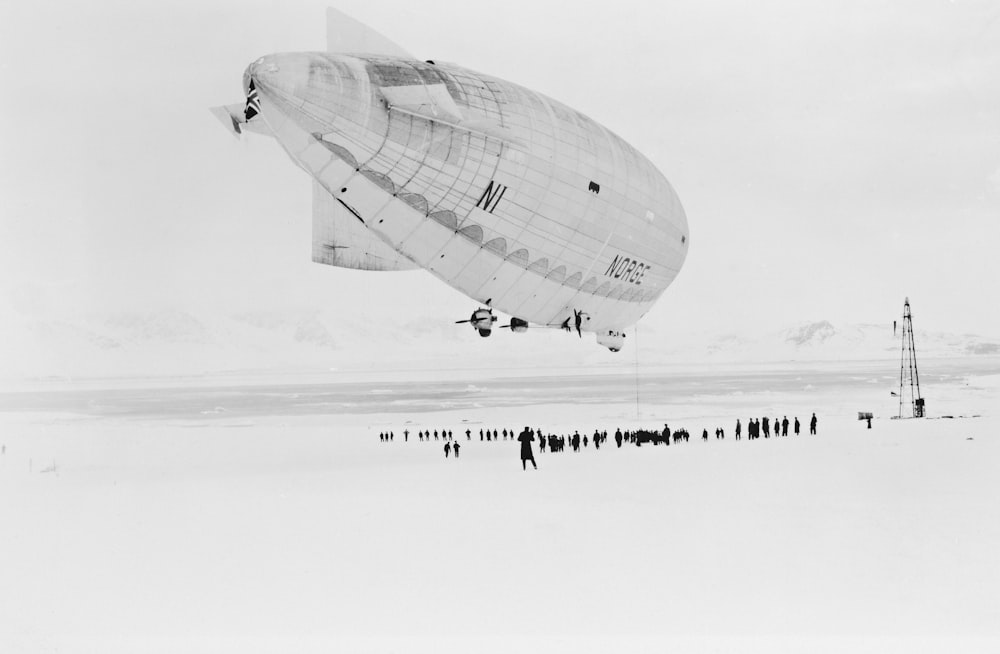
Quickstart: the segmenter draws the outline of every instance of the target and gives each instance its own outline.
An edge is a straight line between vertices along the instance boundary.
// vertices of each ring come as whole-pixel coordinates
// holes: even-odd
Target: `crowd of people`
[[[540,453],[557,453],[565,451],[567,444],[573,452],[578,452],[592,444],[596,451],[609,439],[607,431],[595,430],[592,435],[581,435],[578,430],[571,434],[552,434],[526,426],[516,435],[514,429],[479,428],[479,440],[485,442],[520,441],[522,466],[525,470],[528,460],[537,469],[532,444],[537,440]],[[655,445],[687,442],[691,436],[686,429],[671,430],[667,423],[662,430],[637,429],[624,431],[618,427],[613,435],[617,448],[630,443],[639,447],[647,443]],[[796,415],[791,422],[786,416],[772,419],[766,417],[752,418],[746,422],[746,439],[752,440],[772,437],[787,437],[791,426],[793,435],[800,435],[801,423]],[[452,454],[458,459],[461,445],[460,440],[455,440],[451,429],[420,429],[417,433],[417,441],[444,441],[444,451],[446,459]],[[384,431],[379,433],[380,442],[394,442],[394,431]],[[809,421],[809,432],[813,435],[817,434],[818,420],[814,412]],[[735,425],[735,440],[742,440],[744,431],[741,420],[737,419]],[[715,430],[715,439],[725,439],[725,429],[718,426]],[[467,441],[473,440],[473,432],[470,427],[464,431]],[[708,428],[703,428],[702,440],[707,441],[709,437]],[[408,441],[410,433],[409,429],[403,429],[403,440]]]
[[[747,438],[751,440],[760,438],[762,434],[764,438],[769,438],[773,430],[774,437],[787,437],[789,433],[789,425],[793,425],[794,434],[799,436],[801,427],[798,417],[794,417],[794,422],[790,423],[786,415],[781,419],[775,417],[772,423],[767,416],[758,419],[752,418],[747,422]],[[818,421],[814,412],[810,421],[810,434],[816,435]],[[742,429],[741,422],[737,420],[735,428],[735,440],[741,440]],[[717,432],[717,438],[724,438],[720,428]],[[703,437],[707,439],[707,432]]]

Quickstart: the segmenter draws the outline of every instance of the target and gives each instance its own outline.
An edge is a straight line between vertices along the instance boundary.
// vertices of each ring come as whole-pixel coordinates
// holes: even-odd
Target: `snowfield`
[[[899,368],[819,364],[653,374],[641,377],[637,417],[634,380],[616,376],[419,378],[297,383],[156,384],[146,381],[0,394],[0,562],[0,649],[5,652],[663,652],[979,652],[1000,650],[1000,447],[997,443],[1000,365],[993,358],[962,371],[960,363],[924,363],[930,420],[890,420],[898,407],[888,391]],[[559,433],[663,426],[690,430],[692,441],[664,447],[605,444],[599,451],[535,453],[539,469],[522,471],[516,441],[479,442],[478,429],[532,426]],[[734,442],[734,419],[766,415],[802,419],[803,435]],[[444,457],[442,441],[417,442],[416,431],[449,428],[463,444],[459,460]],[[877,414],[870,432],[856,416],[862,409]],[[807,435],[811,411],[819,416],[819,435]],[[396,439],[381,444],[377,433],[390,430]]]

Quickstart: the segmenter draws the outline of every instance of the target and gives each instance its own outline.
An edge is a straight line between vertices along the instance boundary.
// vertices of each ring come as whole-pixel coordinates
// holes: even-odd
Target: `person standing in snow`
[[[444,451],[447,459],[449,455],[451,450],[451,445],[450,443],[446,441],[444,447]]]
[[[523,470],[526,470],[526,464],[529,459],[532,463],[534,469],[537,469],[537,465],[535,461],[531,445],[531,442],[535,439],[526,425],[524,429],[516,439],[521,442],[521,457]]]
[[[456,441],[453,446],[454,454],[456,459],[460,457],[459,456],[460,442]]]
[[[817,432],[817,419],[815,413],[813,413],[810,422],[810,434],[815,435]]]

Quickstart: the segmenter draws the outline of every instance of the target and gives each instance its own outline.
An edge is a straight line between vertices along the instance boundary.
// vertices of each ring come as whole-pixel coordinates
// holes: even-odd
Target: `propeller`
[[[571,332],[574,326],[579,336],[582,339],[582,330],[583,312],[574,309],[572,318],[569,317],[561,323],[560,328],[565,331]],[[573,327],[570,324],[571,318],[573,321]]]
[[[455,324],[469,323],[483,320],[483,318],[477,318],[477,314],[483,311],[487,311],[491,324],[497,320],[493,315],[491,303],[492,299],[490,297],[485,303],[486,307],[485,309],[481,308],[474,311],[469,319],[456,321]]]

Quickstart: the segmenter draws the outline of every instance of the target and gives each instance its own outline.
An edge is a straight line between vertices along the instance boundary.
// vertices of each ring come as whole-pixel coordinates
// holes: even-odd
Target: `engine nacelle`
[[[597,333],[596,338],[598,344],[603,345],[613,352],[617,352],[621,350],[624,344],[625,337],[625,333],[621,331],[610,330]]]
[[[514,317],[512,317],[510,323],[510,328],[512,332],[517,333],[523,333],[527,331],[529,325],[528,321],[524,320]]]
[[[482,337],[486,337],[490,336],[493,325],[497,319],[493,315],[491,310],[481,308],[474,311],[469,321]]]

